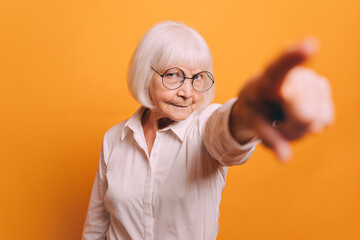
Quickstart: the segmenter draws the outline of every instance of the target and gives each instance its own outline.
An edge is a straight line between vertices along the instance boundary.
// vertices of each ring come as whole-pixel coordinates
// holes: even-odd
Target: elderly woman
[[[286,51],[261,74],[248,81],[238,98],[232,99],[223,105],[211,103],[215,89],[215,80],[212,73],[212,58],[205,40],[194,30],[182,24],[173,22],[163,22],[150,29],[141,40],[133,56],[128,75],[128,84],[133,95],[142,105],[132,117],[116,125],[106,132],[103,142],[98,169],[94,183],[83,233],[83,239],[182,239],[190,240],[216,239],[218,231],[219,206],[228,166],[241,164],[247,161],[260,141],[275,151],[280,160],[290,158],[289,141],[300,137],[309,132],[318,131],[332,122],[332,104],[329,87],[327,81],[310,70],[296,66],[309,57],[314,50],[313,41],[307,40]]]

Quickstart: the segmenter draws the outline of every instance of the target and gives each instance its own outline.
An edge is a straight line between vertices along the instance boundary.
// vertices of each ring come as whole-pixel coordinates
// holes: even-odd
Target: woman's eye
[[[194,76],[194,80],[202,80],[203,78],[202,74],[199,74]]]
[[[166,77],[172,78],[177,77],[180,75],[177,73],[168,73],[167,72]]]

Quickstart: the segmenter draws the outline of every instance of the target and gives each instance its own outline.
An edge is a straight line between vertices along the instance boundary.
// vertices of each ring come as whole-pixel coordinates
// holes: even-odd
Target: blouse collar
[[[134,133],[143,134],[143,130],[141,122],[142,117],[144,112],[147,108],[143,106],[141,106],[134,114],[132,117],[127,120],[121,134],[122,141],[131,129]],[[188,116],[185,120],[175,122],[164,128],[158,131],[166,131],[171,130],[177,137],[181,142],[183,142],[187,130],[190,125],[193,121],[196,111],[193,112],[193,113]]]

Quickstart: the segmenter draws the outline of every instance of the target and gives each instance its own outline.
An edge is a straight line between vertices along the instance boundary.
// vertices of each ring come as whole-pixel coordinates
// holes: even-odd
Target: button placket
[[[157,162],[158,159],[157,159],[160,146],[160,140],[161,138],[159,132],[158,132],[154,141],[153,147],[151,151],[151,155],[149,157],[147,175],[145,187],[144,200],[144,220],[145,225],[144,228],[145,235],[145,239],[153,239],[153,222],[154,218],[153,213],[153,205],[152,201],[153,197],[153,188],[154,174]]]

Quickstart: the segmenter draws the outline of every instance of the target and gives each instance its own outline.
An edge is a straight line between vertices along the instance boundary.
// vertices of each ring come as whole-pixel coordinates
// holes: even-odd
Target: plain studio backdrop
[[[220,208],[220,229],[218,239],[276,240],[331,239],[360,239],[360,155],[359,151],[360,117],[360,0],[305,0],[299,1],[279,0],[165,1],[127,1],[123,0],[103,1],[64,0],[60,1],[34,0],[1,0],[0,5],[0,182],[0,239],[13,240],[59,240],[80,238],[91,190],[97,167],[102,137],[107,129],[132,115],[139,106],[130,96],[126,82],[127,68],[132,54],[142,35],[157,22],[168,19],[182,22],[196,29],[204,36],[213,54],[216,85],[216,102],[223,103],[236,95],[246,79],[260,70],[284,48],[293,42],[306,36],[316,36],[322,45],[317,56],[305,64],[330,79],[336,110],[336,123],[322,133],[306,137],[293,144],[294,156],[289,164],[280,164],[269,150],[262,146],[258,147],[249,162],[244,165],[230,168]]]

